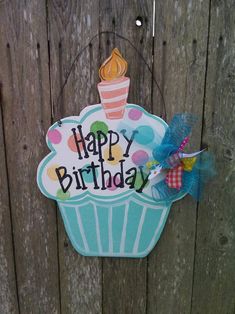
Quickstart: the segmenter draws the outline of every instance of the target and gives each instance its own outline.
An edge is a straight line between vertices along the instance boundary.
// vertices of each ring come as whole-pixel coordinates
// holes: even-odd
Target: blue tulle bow
[[[193,127],[197,121],[196,117],[190,114],[176,114],[173,118],[160,145],[156,145],[153,151],[153,156],[155,160],[159,162],[161,170],[167,172],[167,179],[169,175],[182,169],[182,174],[180,171],[180,189],[170,187],[169,181],[165,180],[159,182],[152,186],[152,197],[158,201],[172,202],[182,197],[188,193],[197,200],[201,198],[203,189],[206,183],[211,177],[215,175],[214,164],[214,159],[212,155],[207,152],[204,152],[196,157],[196,160],[191,170],[184,170],[182,160],[178,151],[182,151],[187,142]]]
[[[158,161],[164,168],[169,168],[167,161],[168,157],[177,152],[184,139],[190,135],[192,128],[195,124],[197,120],[197,118],[191,114],[176,114],[171,121],[162,141],[160,145],[156,145],[153,151],[153,155],[154,159]]]

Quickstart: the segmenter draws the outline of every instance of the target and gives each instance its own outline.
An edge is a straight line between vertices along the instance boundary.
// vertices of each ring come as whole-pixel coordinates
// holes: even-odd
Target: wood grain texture
[[[65,81],[70,68],[76,57],[77,53],[87,45],[92,37],[98,32],[99,24],[99,14],[98,1],[77,1],[49,1],[48,5],[49,26],[51,86],[54,116],[53,117],[54,121],[67,116],[78,115],[83,108],[89,104],[93,104],[98,102],[98,93],[96,87],[98,80],[98,55],[99,51],[98,47],[99,41],[97,37],[79,58],[72,69],[71,74],[58,102],[58,97]],[[97,258],[91,258],[83,257],[74,250],[66,234],[60,214],[58,212],[59,236],[59,253],[61,296],[61,309],[62,313],[78,313],[82,314],[91,313],[101,313],[102,303],[102,285],[101,260]]]
[[[233,0],[174,0],[156,0],[155,39],[152,38],[153,0],[84,0],[2,1],[0,3],[0,82],[2,86],[2,94],[0,116],[0,158],[1,162],[0,187],[0,313],[40,313],[87,314],[154,313],[231,314],[235,311],[234,289],[235,285],[235,214],[234,207],[235,131],[234,127],[235,67],[235,5]],[[74,251],[66,234],[60,213],[56,211],[56,204],[44,197],[36,185],[36,167],[48,151],[45,140],[46,132],[51,122],[67,116],[76,115],[87,105],[99,102],[96,85],[99,81],[98,69],[114,47],[118,47],[130,66],[127,74],[131,79],[129,102],[136,103],[159,115],[164,113],[163,104],[156,85],[142,60],[128,42],[113,34],[101,34],[96,37],[75,63],[59,100],[60,91],[76,55],[99,32],[114,32],[129,39],[154,69],[154,74],[164,95],[168,123],[176,112],[191,112],[199,115],[199,122],[193,133],[189,150],[195,150],[201,146],[207,146],[215,154],[218,174],[214,181],[208,186],[203,200],[198,206],[189,196],[173,205],[166,225],[160,240],[153,252],[146,259],[96,258],[83,257]],[[137,16],[143,24],[139,27],[135,26]]]
[[[154,72],[164,95],[166,106],[167,121],[169,122],[175,113],[182,112],[190,112],[199,115],[199,121],[193,132],[189,147],[194,150],[200,148],[201,136],[201,118],[203,110],[204,83],[205,79],[208,30],[209,1],[196,1],[156,1],[155,37],[154,44]],[[172,205],[168,220],[158,245],[150,255],[148,261],[148,313],[190,313],[194,258],[195,235],[197,203],[188,196]],[[157,89],[154,84],[153,99],[153,111],[159,114],[164,113],[162,102]]]
[[[4,129],[2,123],[2,112],[0,107],[0,153],[1,167],[0,190],[0,255],[0,281],[1,279],[0,288],[0,313],[19,313],[18,308],[18,304],[16,284],[15,267],[13,248],[12,227],[11,222],[10,207],[7,172],[5,156],[4,133]],[[2,105],[2,101],[0,97],[0,106]]]
[[[46,9],[44,1],[31,1],[27,3],[20,1],[2,1],[0,11],[1,49],[0,79],[2,83],[3,101],[3,115],[10,194],[15,248],[16,266],[20,313],[59,313],[58,274],[57,264],[56,217],[52,202],[46,200],[39,190],[36,184],[36,171],[38,163],[46,154],[45,139],[45,132],[49,126],[51,113],[49,97],[48,57],[46,23]]]
[[[103,313],[145,313],[146,309],[146,285],[147,259],[115,259],[105,258],[103,261]],[[150,65],[152,58],[152,1],[110,1],[100,0],[100,31],[112,31],[129,39],[141,53]],[[151,107],[151,76],[146,67],[130,44],[114,35],[105,34],[100,36],[100,61],[102,62],[109,56],[111,51],[114,47],[118,47],[128,63],[128,70],[127,74],[131,79],[128,102],[139,104],[149,110]],[[142,27],[136,27],[136,19],[139,15],[142,19]]]
[[[234,291],[235,283],[235,209],[235,192],[234,188],[235,176],[235,129],[234,124],[235,114],[234,110],[235,84],[235,5],[234,1],[212,1],[210,15],[210,31],[208,53],[208,64],[206,86],[205,108],[202,140],[214,154],[216,159],[217,175],[211,184],[206,188],[205,201],[200,203],[198,213],[197,229],[196,256],[193,293],[193,302],[192,313],[209,314],[229,314],[235,312],[235,295]]]

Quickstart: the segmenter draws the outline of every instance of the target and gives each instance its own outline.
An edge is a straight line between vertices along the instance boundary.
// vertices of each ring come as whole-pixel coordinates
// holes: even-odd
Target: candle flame
[[[102,81],[108,81],[116,79],[124,76],[127,71],[127,63],[125,59],[123,58],[121,54],[117,48],[114,48],[112,52],[110,57],[104,61],[99,70],[99,75]]]

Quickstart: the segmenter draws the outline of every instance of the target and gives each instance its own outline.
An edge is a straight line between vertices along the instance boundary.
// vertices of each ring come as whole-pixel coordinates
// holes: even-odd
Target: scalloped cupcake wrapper
[[[80,204],[58,203],[63,219],[67,233],[76,251],[83,255],[88,256],[132,257],[136,258],[141,257],[145,257],[155,246],[160,236],[170,210],[170,206],[145,204],[137,199],[130,199],[129,204],[111,202],[103,203],[99,203],[89,200]]]

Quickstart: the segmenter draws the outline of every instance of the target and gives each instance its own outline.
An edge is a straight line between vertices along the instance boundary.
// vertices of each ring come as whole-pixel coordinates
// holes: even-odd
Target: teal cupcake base
[[[76,251],[83,255],[88,256],[128,257],[137,258],[147,256],[156,244],[160,236],[166,221],[170,208],[170,204],[157,205],[156,203],[147,201],[145,204],[143,197],[134,196],[124,200],[106,201],[94,199],[90,197],[85,198],[80,202],[59,202],[59,206],[63,219],[67,233]]]

